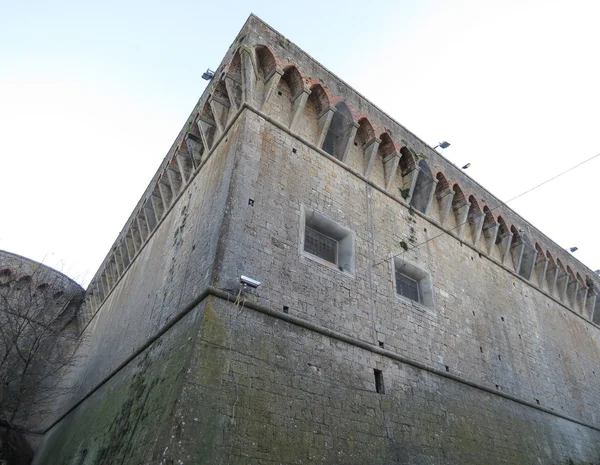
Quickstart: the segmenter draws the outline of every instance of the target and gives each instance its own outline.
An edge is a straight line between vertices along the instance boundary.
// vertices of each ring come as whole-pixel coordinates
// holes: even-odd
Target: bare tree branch
[[[79,340],[77,327],[76,312],[83,295],[82,289],[75,285],[65,286],[65,279],[57,273],[44,272],[40,264],[36,269],[30,270],[28,275],[20,276],[14,270],[0,269],[0,424],[3,430],[13,431],[16,435],[24,426],[33,421],[39,422],[53,410],[55,401],[68,392],[62,378],[75,361],[75,353]]]

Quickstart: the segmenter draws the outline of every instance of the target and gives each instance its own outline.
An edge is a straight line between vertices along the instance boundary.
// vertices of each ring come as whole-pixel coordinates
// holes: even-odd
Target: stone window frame
[[[350,229],[342,225],[320,212],[308,207],[301,205],[299,240],[299,251],[300,255],[347,276],[354,278],[355,274],[355,233]],[[305,251],[306,226],[317,232],[337,241],[337,257],[336,264]]]
[[[392,267],[391,265],[393,287],[395,296],[402,301],[407,302],[426,309],[430,309],[434,308],[433,289],[431,274],[422,267],[407,260],[401,256],[392,257]],[[401,274],[409,278],[414,280],[418,283],[419,289],[420,301],[415,301],[403,295],[398,292],[396,276],[397,271]]]

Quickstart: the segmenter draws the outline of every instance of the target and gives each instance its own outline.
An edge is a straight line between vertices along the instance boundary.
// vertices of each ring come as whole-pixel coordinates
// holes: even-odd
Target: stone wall
[[[228,242],[219,287],[230,287],[241,273],[263,282],[256,292],[262,302],[277,310],[289,306],[289,313],[375,345],[384,344],[385,348],[431,368],[449,373],[599,427],[600,410],[596,402],[600,392],[596,379],[600,374],[600,333],[597,326],[563,307],[520,277],[499,266],[487,255],[473,249],[394,199],[375,189],[337,163],[312,149],[257,115],[247,116],[253,127],[246,135],[238,174],[233,183],[240,201],[235,203],[230,213],[232,228]],[[355,276],[310,259],[299,251],[302,205],[318,211],[355,233]],[[433,284],[433,306],[429,308],[398,296],[395,291],[392,270],[392,253],[430,273]],[[399,245],[403,241],[411,245],[424,244],[405,252]],[[254,199],[253,206],[248,206],[246,198]]]
[[[87,344],[81,364],[71,375],[82,387],[50,426],[36,463],[130,464],[243,463],[555,464],[600,463],[600,413],[596,378],[600,373],[600,329],[593,321],[597,277],[583,279],[589,271],[417,138],[257,18],[251,17],[230,49],[210,85],[94,279],[83,317]],[[334,266],[314,259],[302,248],[306,211],[316,212],[352,234],[353,265]],[[408,263],[428,274],[432,285],[428,303],[419,304],[396,294],[393,263]],[[162,184],[172,163],[196,159],[182,185]],[[241,274],[262,282],[256,290],[240,288]],[[159,220],[139,236],[139,228],[155,216]],[[484,203],[495,208],[484,215]]]
[[[169,451],[173,463],[261,464],[339,463],[350,464],[468,464],[597,463],[600,458],[600,433],[557,417],[411,366],[324,334],[239,305],[218,301],[214,304],[214,319],[205,318],[201,336],[197,341],[178,411],[182,438]],[[383,371],[385,394],[375,393],[374,368]]]
[[[192,304],[211,282],[223,218],[227,210],[229,178],[233,165],[232,154],[238,149],[237,126],[216,150],[160,223],[139,253],[115,285],[82,333],[82,344],[77,357],[79,362],[70,374],[70,379],[78,388],[59,410],[63,412],[87,395],[132,356],[141,349]],[[40,427],[46,428],[59,418],[55,416]]]
[[[106,464],[166,464],[209,463],[213,464],[394,463],[412,465],[438,463],[482,464],[596,464],[600,455],[600,432],[569,421],[386,356],[384,351],[331,332],[323,331],[286,314],[255,305],[256,296],[248,295],[245,302],[228,302],[219,297],[208,297],[75,409],[46,435],[43,451],[36,458],[35,464],[63,463]],[[383,372],[384,394],[375,391],[374,369]]]
[[[95,391],[85,399],[45,435],[41,450],[34,459],[34,464],[114,465],[124,463],[132,465],[158,463],[171,439],[171,425],[174,420],[173,412],[181,391],[191,348],[198,333],[199,323],[203,315],[203,305],[188,312],[177,324],[165,332]]]

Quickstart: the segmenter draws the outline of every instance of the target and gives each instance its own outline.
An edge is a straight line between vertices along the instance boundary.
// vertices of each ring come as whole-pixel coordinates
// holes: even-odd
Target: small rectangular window
[[[354,276],[354,233],[331,219],[320,213],[302,206],[299,252],[306,257],[332,269],[340,271],[350,276]]]
[[[396,270],[396,287],[397,293],[412,300],[417,302],[421,302],[419,286],[419,282],[403,274]]]
[[[431,275],[422,268],[414,264],[407,262],[403,257],[394,257],[393,262],[393,266],[392,279],[395,284],[396,295],[401,298],[410,300],[426,307],[433,308],[433,289]]]
[[[305,230],[304,250],[309,253],[334,264],[337,264],[337,256],[338,242],[335,240],[307,226],[306,225]]]

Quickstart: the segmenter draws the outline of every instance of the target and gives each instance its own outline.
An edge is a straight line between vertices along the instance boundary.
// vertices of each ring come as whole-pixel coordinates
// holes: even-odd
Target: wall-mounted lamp
[[[451,144],[446,141],[441,141],[443,142],[437,143],[439,144],[432,148],[434,149],[434,150],[439,147],[440,148],[444,149],[450,146]]]
[[[202,74],[202,79],[209,81],[214,77],[214,71],[210,70],[212,69],[207,69],[207,71]]]

